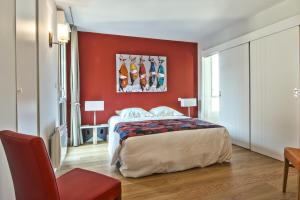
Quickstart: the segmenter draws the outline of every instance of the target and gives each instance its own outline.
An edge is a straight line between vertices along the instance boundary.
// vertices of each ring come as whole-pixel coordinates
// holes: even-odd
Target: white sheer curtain
[[[201,118],[208,121],[216,123],[219,123],[219,103],[220,99],[219,78],[219,57],[218,53],[208,57],[203,58],[202,63],[202,103],[201,107],[203,108],[201,112]]]
[[[83,143],[82,133],[80,128],[81,124],[80,100],[80,77],[79,64],[78,43],[77,27],[76,26],[72,26],[71,39],[71,62],[70,75],[71,107],[71,115],[70,119],[71,125],[70,124],[71,138],[71,145],[74,146],[78,146]]]

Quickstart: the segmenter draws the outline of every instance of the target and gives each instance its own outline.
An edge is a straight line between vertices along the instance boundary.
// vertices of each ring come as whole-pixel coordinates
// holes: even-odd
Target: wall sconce
[[[58,41],[61,43],[66,43],[68,42],[70,38],[69,35],[70,31],[70,27],[69,24],[58,24],[57,27],[57,33]]]
[[[49,47],[52,47],[54,43],[55,44],[60,45],[60,44],[64,44],[68,42],[70,38],[69,36],[70,28],[69,24],[58,24],[57,27],[57,34],[58,42],[54,42],[53,39],[53,35],[50,31],[49,34]]]

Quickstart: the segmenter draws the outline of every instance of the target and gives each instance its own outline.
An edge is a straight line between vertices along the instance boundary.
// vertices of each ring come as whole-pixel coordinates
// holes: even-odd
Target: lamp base
[[[188,116],[191,117],[190,108],[189,106],[188,109]]]
[[[96,125],[96,111],[94,111],[94,125]]]

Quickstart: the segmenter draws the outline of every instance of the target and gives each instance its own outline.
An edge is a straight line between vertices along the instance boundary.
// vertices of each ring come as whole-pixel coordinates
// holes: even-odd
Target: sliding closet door
[[[278,159],[283,159],[283,151],[285,146],[299,147],[299,99],[297,90],[299,87],[299,26],[252,42],[250,50],[251,60],[251,148],[252,150],[272,157]]]
[[[220,124],[227,128],[231,136],[234,145],[235,144],[246,148],[250,148],[249,141],[249,73],[249,43],[240,46],[229,49],[224,51],[220,53],[219,57],[220,71],[220,88],[221,92],[220,103]]]
[[[26,1],[22,0],[16,0],[16,56],[17,98],[17,132],[36,135],[38,134],[38,90],[37,83],[38,85],[37,66],[37,43],[36,20],[36,8],[37,0],[30,0]]]

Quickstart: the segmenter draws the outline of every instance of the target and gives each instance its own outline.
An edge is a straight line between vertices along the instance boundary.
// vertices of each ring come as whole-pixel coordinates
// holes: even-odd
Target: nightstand
[[[79,128],[82,129],[93,129],[93,144],[97,144],[97,129],[100,128],[107,128],[110,126],[107,124],[101,124],[97,125],[83,125]]]

